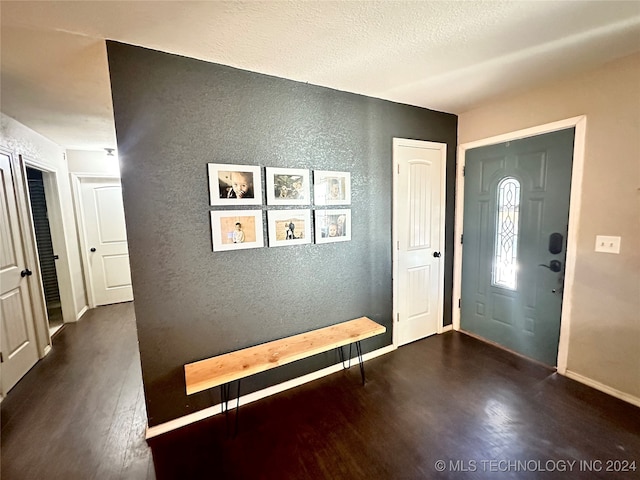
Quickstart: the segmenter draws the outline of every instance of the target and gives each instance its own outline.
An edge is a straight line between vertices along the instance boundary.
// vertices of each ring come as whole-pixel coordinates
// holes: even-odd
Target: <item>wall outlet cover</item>
[[[595,251],[600,252],[618,254],[620,253],[621,237],[617,236],[607,236],[600,235],[596,236]]]

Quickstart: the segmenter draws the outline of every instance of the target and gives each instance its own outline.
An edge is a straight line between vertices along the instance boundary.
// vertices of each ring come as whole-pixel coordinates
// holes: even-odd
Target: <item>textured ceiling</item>
[[[205,1],[96,1],[40,2],[3,0],[0,5],[1,25],[1,111],[69,149],[99,149],[116,146],[104,39],[110,39],[327,87],[458,114],[502,96],[514,94],[540,84],[597,67],[609,61],[640,50],[640,1],[521,1]]]

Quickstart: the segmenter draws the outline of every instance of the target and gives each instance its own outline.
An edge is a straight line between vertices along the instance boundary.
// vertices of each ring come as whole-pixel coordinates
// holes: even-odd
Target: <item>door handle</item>
[[[549,265],[544,264],[540,264],[538,265],[549,269],[553,272],[560,272],[562,268],[562,265],[560,261],[556,260],[551,260]]]
[[[91,247],[90,250],[92,252],[96,252],[96,248],[95,247]]]
[[[433,255],[434,258],[439,258],[441,257],[441,253],[439,252],[434,252]]]
[[[24,269],[26,270],[21,271],[21,277],[30,276],[31,276],[33,272],[27,268]]]

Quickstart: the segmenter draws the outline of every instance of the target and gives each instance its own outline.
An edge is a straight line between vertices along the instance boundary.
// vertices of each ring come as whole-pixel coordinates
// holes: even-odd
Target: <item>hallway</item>
[[[131,302],[90,309],[78,323],[66,325],[54,338],[52,352],[37,364],[11,391],[1,405],[2,436],[1,453],[2,478],[21,480],[51,479],[155,479],[150,450],[144,440],[146,418],[133,305]]]

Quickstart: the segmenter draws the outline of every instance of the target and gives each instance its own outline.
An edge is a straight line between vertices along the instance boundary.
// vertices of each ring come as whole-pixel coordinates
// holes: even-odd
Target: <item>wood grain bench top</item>
[[[235,351],[185,365],[186,392],[189,395],[261,372],[345,345],[384,333],[387,328],[365,317],[356,319],[296,335]]]

